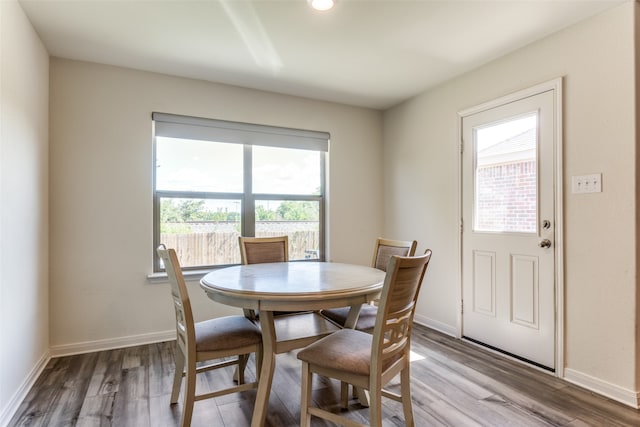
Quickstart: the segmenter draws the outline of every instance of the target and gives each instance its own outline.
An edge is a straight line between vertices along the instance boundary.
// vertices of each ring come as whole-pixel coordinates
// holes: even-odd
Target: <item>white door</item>
[[[464,337],[551,370],[555,370],[555,256],[554,231],[555,227],[554,184],[554,137],[555,133],[554,90],[543,92],[462,117],[462,264],[463,298],[462,333]]]

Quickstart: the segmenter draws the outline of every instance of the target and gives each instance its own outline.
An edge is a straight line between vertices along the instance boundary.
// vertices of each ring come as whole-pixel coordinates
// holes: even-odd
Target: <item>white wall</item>
[[[640,134],[640,92],[638,86],[638,82],[640,82],[640,32],[638,28],[640,21],[640,8],[636,4],[634,18],[636,31],[635,32],[635,78],[633,88],[635,95],[635,109],[636,147],[637,147]],[[637,359],[635,381],[636,389],[640,389],[640,292],[636,286],[635,312],[636,322],[636,331],[635,350]],[[636,178],[635,192],[636,196],[636,208],[637,228],[640,223],[640,187],[638,184],[640,181],[640,167],[636,166],[635,170]],[[640,240],[636,236],[636,266],[640,265]],[[640,165],[640,150],[636,149],[635,157],[636,165]],[[640,400],[640,391],[638,394]]]
[[[16,1],[0,1],[0,395],[0,425],[4,425],[22,399],[24,394],[47,359],[49,345],[48,312],[48,162],[48,54]]]
[[[329,251],[331,260],[369,264],[373,241],[382,229],[381,159],[382,143],[382,114],[377,111],[132,70],[54,58],[51,62],[51,153],[50,157],[51,323],[51,343],[53,353],[70,352],[157,338],[157,334],[174,328],[174,316],[167,283],[148,283],[146,276],[152,272],[152,152],[151,113],[155,111],[331,132],[329,167],[330,216]],[[197,317],[214,316],[237,311],[209,301],[195,282],[189,284]]]
[[[637,404],[639,384],[635,380],[640,358],[637,353],[636,258],[636,176],[634,10],[636,2],[629,2],[453,80],[387,111],[384,116],[385,208],[385,235],[414,233],[421,247],[431,247],[434,252],[415,318],[451,333],[456,333],[459,302],[458,190],[459,186],[457,112],[464,109],[560,76],[565,76],[564,131],[565,297],[565,337],[566,377],[630,404]],[[571,175],[603,173],[603,193],[585,195],[571,195]]]

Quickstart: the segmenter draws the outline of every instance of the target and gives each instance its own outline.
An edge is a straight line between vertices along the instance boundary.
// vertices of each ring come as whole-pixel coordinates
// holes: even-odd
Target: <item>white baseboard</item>
[[[92,352],[101,351],[134,346],[172,340],[176,340],[176,334],[175,330],[149,333],[111,339],[99,340],[54,346],[50,348],[51,357],[59,357]]]
[[[20,387],[16,391],[8,402],[6,406],[0,410],[0,426],[6,426],[17,411],[20,405],[40,375],[47,365],[51,358],[50,351],[46,351],[38,361],[31,371],[27,376]]]
[[[454,337],[458,337],[458,332],[456,327],[435,320],[427,317],[416,314],[414,317],[414,322],[438,331],[450,336]]]
[[[619,402],[629,406],[635,409],[640,409],[640,392],[625,389],[617,385],[613,384],[569,368],[565,368],[564,373],[564,379],[567,381]]]

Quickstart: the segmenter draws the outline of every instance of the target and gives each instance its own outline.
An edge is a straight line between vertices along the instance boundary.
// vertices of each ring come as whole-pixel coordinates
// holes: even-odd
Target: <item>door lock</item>
[[[542,228],[546,230],[550,229],[551,226],[551,222],[548,220],[543,220],[542,223]]]
[[[539,242],[539,247],[544,248],[550,248],[551,246],[551,241],[548,239],[544,239]]]

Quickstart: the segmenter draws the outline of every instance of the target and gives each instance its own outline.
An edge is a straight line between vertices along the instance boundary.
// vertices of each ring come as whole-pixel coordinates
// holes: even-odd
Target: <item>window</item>
[[[538,117],[537,113],[514,117],[508,120],[476,129],[475,204],[474,230],[484,232],[512,232],[535,233],[537,229],[537,190],[538,186],[537,143],[538,139],[537,130]]]
[[[240,263],[239,235],[261,237],[289,235],[289,260],[324,259],[325,152],[328,152],[328,133],[182,116],[153,112],[154,134],[154,272],[163,270],[155,250],[160,243],[175,248],[184,269],[197,269]]]

